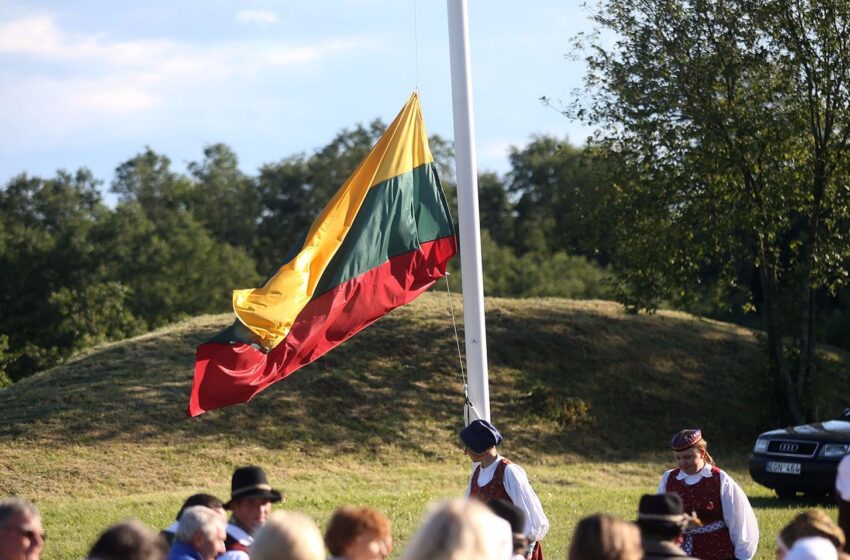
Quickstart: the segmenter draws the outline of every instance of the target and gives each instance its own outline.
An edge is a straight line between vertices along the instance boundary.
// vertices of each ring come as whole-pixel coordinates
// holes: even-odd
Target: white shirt
[[[236,525],[232,523],[228,523],[226,530],[227,534],[243,545],[249,547],[253,544],[253,537]],[[245,551],[235,550],[230,550],[218,556],[217,560],[249,560],[249,556]]]
[[[786,560],[838,560],[838,551],[833,543],[829,540],[825,538],[816,536],[802,538],[796,541],[786,556]]]
[[[529,483],[526,472],[516,464],[512,463],[506,466],[503,481],[505,489],[513,504],[525,513],[525,519],[524,532],[531,541],[538,541],[543,539],[549,530],[549,522],[543,510],[541,502]],[[486,468],[482,468],[478,477],[478,484],[480,488],[492,480],[502,457],[497,455],[496,460]],[[479,463],[473,463],[470,479],[466,492],[466,498],[470,495],[472,477]]]
[[[755,515],[745,494],[738,484],[727,474],[722,469],[719,473],[720,481],[720,493],[725,525],[729,531],[736,558],[748,560],[755,556],[758,544],[759,536],[758,524]],[[681,470],[676,478],[690,486],[694,485],[704,478],[709,478],[713,476],[710,464],[706,463],[702,469],[693,475],[687,475]],[[667,481],[672,470],[668,470],[662,476],[658,489],[658,493],[666,492]]]
[[[836,491],[840,498],[844,501],[850,502],[850,455],[846,455],[840,462],[837,469],[836,486]]]

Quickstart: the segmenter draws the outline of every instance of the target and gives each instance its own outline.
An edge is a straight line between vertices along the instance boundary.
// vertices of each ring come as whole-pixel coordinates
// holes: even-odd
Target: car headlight
[[[826,458],[832,458],[841,457],[847,454],[850,449],[850,444],[839,444],[831,443],[829,444],[825,444],[821,452],[821,455]]]
[[[766,438],[758,438],[755,443],[754,450],[755,453],[764,453],[767,451],[769,440]]]

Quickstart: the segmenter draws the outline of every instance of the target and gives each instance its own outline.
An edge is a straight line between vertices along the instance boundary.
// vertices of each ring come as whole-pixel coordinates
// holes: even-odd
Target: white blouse
[[[542,504],[531,486],[526,473],[522,468],[512,463],[506,466],[503,480],[505,489],[513,504],[525,513],[525,521],[524,532],[531,541],[538,541],[543,539],[549,530],[549,522],[543,510]],[[493,463],[486,468],[482,468],[478,477],[478,487],[484,486],[492,480],[502,458],[499,454]],[[470,479],[466,492],[466,498],[470,494],[472,478],[479,463],[473,463]]]
[[[720,492],[724,518],[724,522],[729,531],[731,540],[734,546],[735,558],[749,560],[755,556],[759,539],[759,533],[757,520],[746,495],[740,487],[728,474],[720,469]],[[687,475],[681,470],[676,478],[690,486],[694,485],[704,478],[709,478],[713,476],[710,464],[706,463],[702,469],[693,475]],[[668,470],[662,476],[658,489],[658,493],[666,492],[667,481],[672,470]]]
[[[837,469],[836,488],[837,493],[842,500],[846,502],[850,502],[850,455],[846,455],[840,462]]]

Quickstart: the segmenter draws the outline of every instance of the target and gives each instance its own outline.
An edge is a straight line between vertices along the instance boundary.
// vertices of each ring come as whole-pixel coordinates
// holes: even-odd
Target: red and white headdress
[[[693,446],[702,441],[701,429],[685,429],[674,435],[671,442],[671,446],[674,451],[683,451]]]

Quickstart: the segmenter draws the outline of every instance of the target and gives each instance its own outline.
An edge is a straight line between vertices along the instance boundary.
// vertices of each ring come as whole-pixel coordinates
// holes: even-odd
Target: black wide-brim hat
[[[681,531],[690,526],[697,524],[696,520],[689,515],[685,514],[681,497],[675,493],[664,493],[660,494],[651,494],[643,495],[640,499],[636,524],[643,530],[669,530],[673,529]]]
[[[230,509],[233,501],[246,498],[263,498],[267,499],[273,503],[280,502],[283,498],[282,493],[272,488],[263,469],[258,466],[252,465],[238,468],[233,472],[231,487],[231,497],[229,501],[223,505],[225,509]]]

